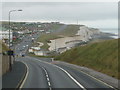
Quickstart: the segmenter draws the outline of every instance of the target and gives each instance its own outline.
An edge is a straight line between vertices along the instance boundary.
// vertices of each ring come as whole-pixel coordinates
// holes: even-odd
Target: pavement
[[[15,62],[12,68],[12,71],[7,73],[4,75],[3,74],[2,81],[2,86],[3,90],[6,89],[7,89],[10,88],[8,89],[13,88],[18,88],[20,84],[24,78],[24,77],[26,73],[26,67],[24,63],[23,65],[23,63],[19,61],[15,61]]]

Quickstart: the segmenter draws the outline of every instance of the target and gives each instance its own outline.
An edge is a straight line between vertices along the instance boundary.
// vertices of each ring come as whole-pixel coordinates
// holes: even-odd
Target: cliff
[[[90,28],[89,28],[85,26],[80,26],[78,31],[77,34],[73,35],[75,36],[70,37],[58,38],[59,39],[49,40],[52,42],[47,44],[50,46],[49,49],[51,51],[56,50],[60,53],[62,53],[62,52],[72,48],[73,46],[74,48],[77,44],[82,43],[83,44],[85,42],[90,41],[88,40],[92,39],[93,36],[101,33],[98,29]]]
[[[97,34],[100,34],[100,31],[97,29],[93,28],[89,28],[85,26],[81,26],[83,27],[80,27],[80,29],[76,35],[80,36],[85,39],[82,40],[87,41],[89,41],[91,39],[93,38],[91,37]]]

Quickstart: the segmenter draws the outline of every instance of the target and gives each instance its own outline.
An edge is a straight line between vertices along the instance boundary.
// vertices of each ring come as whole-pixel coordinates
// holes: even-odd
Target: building
[[[40,56],[46,56],[46,53],[43,51],[34,51],[34,54]]]
[[[9,30],[5,29],[7,28],[1,27],[0,28],[0,40],[1,40],[7,44],[9,43]],[[13,33],[14,32],[10,31],[10,42],[12,42],[13,38]]]

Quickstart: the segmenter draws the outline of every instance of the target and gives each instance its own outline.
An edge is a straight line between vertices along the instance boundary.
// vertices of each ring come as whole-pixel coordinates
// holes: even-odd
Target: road
[[[110,85],[106,85],[106,84],[95,79],[79,71],[67,66],[63,65],[58,65],[52,64],[51,59],[43,59],[45,58],[37,59],[39,58],[30,57],[26,55],[25,57],[20,57],[16,58],[17,61],[21,61],[25,63],[27,67],[27,73],[26,77],[21,85],[21,88],[49,88],[51,90],[51,88],[80,88],[82,90],[86,90],[88,88],[112,88]],[[17,55],[26,54],[26,52],[28,48],[31,44],[33,36],[35,38],[37,38],[39,35],[39,33],[36,34],[31,36],[26,36],[21,43],[20,43],[16,46],[15,51]],[[29,46],[26,46],[27,45]]]

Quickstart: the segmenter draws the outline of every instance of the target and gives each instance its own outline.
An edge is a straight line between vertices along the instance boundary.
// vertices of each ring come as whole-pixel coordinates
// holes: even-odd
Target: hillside
[[[101,42],[92,43],[85,46],[80,46],[67,51],[58,56],[55,57],[56,60],[66,61],[67,62],[78,65],[83,66],[85,66],[91,68],[100,72],[102,72],[116,78],[118,78],[118,39],[114,40],[108,40]]]
[[[44,45],[40,48],[47,50],[48,50],[49,46],[50,47],[47,43],[50,43],[50,39],[51,40],[63,37],[67,36],[71,36],[75,35],[75,32],[76,34],[79,29],[79,26],[77,25],[66,25],[59,24],[55,24],[51,25],[51,29],[50,27],[51,30],[50,31],[52,32],[47,34],[45,33],[40,34],[40,36],[37,40],[38,42],[42,42]]]

